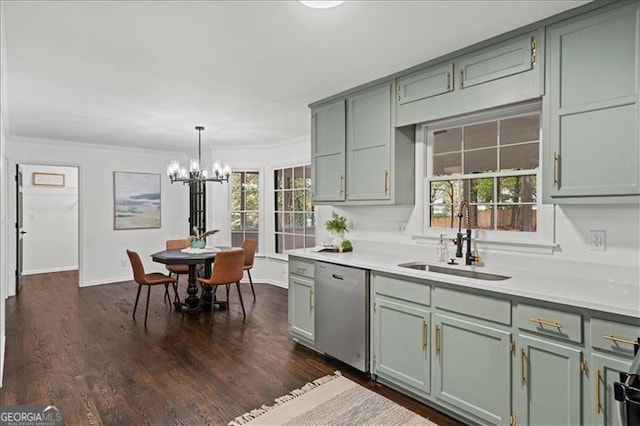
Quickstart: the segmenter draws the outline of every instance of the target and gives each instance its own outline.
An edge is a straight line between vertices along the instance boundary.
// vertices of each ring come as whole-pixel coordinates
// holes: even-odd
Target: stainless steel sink
[[[486,273],[475,271],[456,269],[432,265],[422,262],[410,262],[401,264],[397,266],[413,269],[445,274],[477,279],[495,281],[504,280],[512,278],[508,276]]]

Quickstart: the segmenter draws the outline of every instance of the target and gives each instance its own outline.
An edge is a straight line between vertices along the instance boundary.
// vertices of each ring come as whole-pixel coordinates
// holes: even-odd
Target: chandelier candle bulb
[[[171,182],[181,182],[185,184],[208,182],[208,181],[221,183],[228,182],[231,174],[231,169],[227,164],[223,169],[219,162],[214,163],[213,176],[210,176],[209,172],[206,167],[202,167],[201,154],[201,133],[204,128],[203,126],[196,126],[195,128],[198,132],[198,158],[189,160],[188,169],[182,166],[179,161],[173,160],[167,166],[167,174]]]

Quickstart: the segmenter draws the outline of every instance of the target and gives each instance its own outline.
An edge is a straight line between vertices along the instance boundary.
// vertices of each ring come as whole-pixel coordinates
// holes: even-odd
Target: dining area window
[[[286,250],[303,248],[315,246],[315,217],[311,191],[311,165],[274,169],[274,178],[275,222],[276,226],[275,233],[275,245],[276,253],[282,253]]]
[[[260,184],[260,175],[258,171],[234,171],[231,175],[231,243],[233,247],[240,247],[245,239],[259,240],[260,212],[260,194],[259,190]]]

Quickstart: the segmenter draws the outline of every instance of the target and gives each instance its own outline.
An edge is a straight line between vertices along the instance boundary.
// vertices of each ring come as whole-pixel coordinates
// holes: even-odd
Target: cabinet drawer
[[[552,309],[529,305],[522,304],[517,307],[517,322],[520,329],[575,342],[582,343],[582,316],[579,314],[560,311]]]
[[[614,353],[631,357],[634,355],[634,349],[633,342],[636,342],[638,337],[640,337],[640,325],[636,324],[627,324],[594,318],[590,320],[590,328],[591,344],[593,348],[614,352]]]
[[[436,288],[435,293],[435,299],[438,309],[445,310],[506,325],[511,325],[511,304],[509,300],[474,294],[442,288]]]
[[[294,274],[304,276],[310,278],[314,278],[314,261],[306,260],[298,258],[289,257],[289,274]]]
[[[374,290],[376,294],[381,294],[428,306],[430,305],[431,286],[418,281],[414,281],[407,278],[394,277],[385,275],[375,274],[373,277]]]

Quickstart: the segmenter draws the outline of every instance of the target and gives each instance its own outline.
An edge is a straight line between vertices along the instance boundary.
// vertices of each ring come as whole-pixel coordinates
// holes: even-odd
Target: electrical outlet
[[[406,231],[407,221],[397,221],[397,228],[398,232],[404,232]]]
[[[589,233],[590,251],[599,251],[604,252],[606,249],[606,232],[603,230],[590,230]]]

